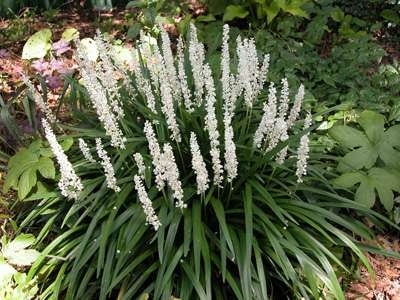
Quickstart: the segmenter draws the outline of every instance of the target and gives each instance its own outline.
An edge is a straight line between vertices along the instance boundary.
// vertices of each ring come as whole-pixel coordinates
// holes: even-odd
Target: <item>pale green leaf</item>
[[[60,143],[61,147],[62,147],[63,151],[67,151],[72,147],[73,143],[73,138],[67,138],[63,139]]]
[[[6,192],[12,187],[17,188],[19,178],[21,174],[30,168],[33,168],[38,161],[38,155],[32,152],[25,148],[23,148],[13,156],[10,160],[8,164],[9,171],[8,171],[6,179],[3,187],[3,191]]]
[[[24,199],[29,193],[36,184],[37,182],[37,178],[36,171],[37,171],[36,167],[26,170],[21,176],[18,185],[18,196],[20,200]]]
[[[370,141],[376,144],[382,139],[384,132],[384,117],[381,115],[375,112],[371,111],[365,111],[360,114],[360,116],[358,120],[359,123],[365,131],[366,134]]]
[[[365,134],[360,131],[349,126],[342,125],[338,125],[331,128],[328,132],[330,136],[343,146],[349,148],[353,148],[361,146],[368,146],[369,142]]]
[[[35,241],[35,237],[31,234],[21,234],[17,236],[10,242],[4,245],[2,250],[3,254],[7,259],[15,252],[21,251],[22,250],[32,245]]]
[[[55,169],[54,162],[49,158],[45,157],[41,157],[39,160],[39,162],[37,164],[37,169],[41,175],[45,178],[50,179],[54,179],[55,177]]]
[[[61,39],[67,42],[68,42],[75,39],[79,38],[79,31],[75,28],[66,28],[62,34]]]
[[[22,59],[26,59],[41,58],[45,57],[51,47],[51,40],[52,34],[50,29],[43,29],[35,33],[28,39],[23,48],[22,55]]]
[[[33,249],[22,249],[24,250],[17,251],[10,254],[6,257],[8,262],[13,265],[22,266],[29,266],[37,260],[41,253]]]
[[[264,10],[267,15],[267,22],[269,25],[278,14],[280,10],[280,8],[276,2],[274,0],[271,5],[264,7]]]
[[[227,6],[224,13],[223,20],[225,22],[230,21],[236,18],[245,18],[249,13],[247,9],[240,5],[230,5],[228,6]]]

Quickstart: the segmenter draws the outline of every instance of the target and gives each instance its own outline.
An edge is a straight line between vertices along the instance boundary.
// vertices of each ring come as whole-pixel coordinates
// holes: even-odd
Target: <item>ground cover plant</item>
[[[380,226],[382,217],[360,204],[337,194],[326,178],[327,172],[316,163],[322,153],[310,153],[308,143],[313,117],[301,107],[305,91],[303,85],[291,86],[285,76],[276,82],[268,78],[269,56],[265,55],[259,60],[253,39],[242,38],[229,42],[229,29],[224,26],[221,58],[208,61],[204,47],[197,39],[196,29],[192,26],[187,40],[179,39],[175,57],[172,52],[168,35],[161,29],[161,43],[148,36],[143,36],[132,54],[130,65],[124,65],[115,55],[114,48],[99,35],[94,40],[99,56],[88,56],[88,48],[77,40],[79,70],[84,89],[69,76],[72,91],[68,100],[73,118],[63,125],[48,109],[42,122],[44,134],[61,170],[56,175],[60,194],[51,193],[55,186],[51,179],[40,184],[40,194],[35,187],[23,194],[33,205],[21,215],[23,228],[36,228],[39,243],[48,244],[30,270],[28,280],[38,274],[45,283],[41,292],[42,298],[93,299],[152,297],[150,299],[168,299],[173,296],[183,299],[222,299],[319,298],[345,299],[339,278],[342,272],[348,272],[353,260],[346,261],[346,257],[357,257],[369,268],[358,238],[372,239],[372,229],[350,216],[365,217]],[[63,140],[73,139],[74,143],[68,151],[60,145],[54,132]],[[311,156],[310,174],[306,177],[307,156]],[[19,190],[18,177],[9,185]],[[38,175],[36,169],[24,177]]]
[[[385,121],[385,132],[399,120],[399,67],[374,39],[395,32],[395,16],[387,11],[379,17],[393,22],[381,24],[353,13],[340,1],[293,2],[305,15],[295,17],[284,4],[267,25],[268,13],[278,1],[248,4],[243,1],[226,1],[218,13],[211,6],[200,9],[208,15],[197,16],[193,9],[191,16],[171,5],[173,11],[164,12],[162,1],[131,1],[126,24],[113,27],[115,14],[103,18],[97,10],[95,24],[103,30],[127,30],[128,40],[138,37],[140,28],[157,36],[160,32],[157,22],[166,22],[176,40],[175,30],[183,34],[183,67],[191,97],[177,96],[182,84],[169,84],[181,142],[175,142],[170,135],[171,119],[167,117],[163,99],[169,91],[161,86],[160,74],[173,73],[153,66],[153,62],[166,61],[163,43],[147,36],[136,43],[136,51],[125,50],[117,40],[111,47],[102,37],[81,40],[80,54],[89,49],[93,60],[67,74],[53,67],[53,58],[62,58],[47,28],[29,39],[23,51],[27,60],[38,59],[32,66],[39,75],[27,82],[28,92],[5,97],[1,104],[1,132],[8,132],[0,153],[1,168],[9,161],[6,189],[16,189],[22,201],[12,208],[22,232],[29,231],[38,236],[35,247],[45,250],[29,274],[30,279],[39,274],[42,297],[135,298],[147,299],[176,297],[232,299],[249,297],[256,298],[296,298],[305,297],[340,298],[347,281],[345,275],[355,268],[361,250],[372,250],[359,242],[373,238],[380,228],[379,216],[366,208],[376,202],[373,208],[398,220],[397,187],[393,180],[393,166],[378,158],[372,166],[344,170],[336,167],[340,156],[371,148],[364,138],[361,144],[348,146],[336,133],[342,130],[338,122],[357,128],[356,137],[368,135],[367,130],[355,123],[363,109],[376,110]],[[220,188],[208,181],[208,189],[197,189],[207,181],[198,179],[192,165],[205,165],[211,182],[213,173],[213,159],[206,121],[206,98],[192,113],[188,99],[197,102],[194,63],[190,59],[191,35],[186,31],[193,17],[197,22],[199,39],[205,42],[204,63],[209,65],[215,87],[215,115],[217,119],[221,165],[230,165],[224,155],[226,131],[233,133],[238,161],[238,174],[231,183],[226,169]],[[238,93],[231,122],[232,130],[226,130],[229,119],[225,119],[225,102],[220,51],[224,48],[222,23],[231,18],[229,41],[231,86],[241,81],[236,75],[241,68],[236,37],[242,35],[241,41],[255,37],[259,59],[262,52],[272,53],[266,79],[250,110],[243,104],[247,92]],[[266,154],[254,144],[254,136],[263,117],[265,107],[276,89],[277,119],[270,124],[282,126],[279,104],[288,84],[290,97],[289,113],[302,83],[305,92],[300,117],[286,134],[280,135],[275,148],[266,144]],[[167,182],[163,191],[159,191],[152,171],[154,162],[144,130],[145,121],[151,119],[163,161],[173,153],[178,170],[186,208],[174,209],[173,192]],[[77,201],[67,201],[57,190],[57,182],[69,184],[56,168],[57,160],[48,142],[40,139],[37,131],[45,112],[62,150],[66,153],[83,185]],[[123,149],[112,147],[110,137],[95,112],[114,103],[117,98],[120,104],[114,112],[127,147]],[[299,141],[311,138],[308,162],[308,175],[297,182],[296,164]],[[0,34],[7,42],[20,39],[25,16],[13,19],[14,25]],[[52,116],[46,105],[55,90],[61,93],[56,113],[66,104],[68,114]],[[28,59],[26,55],[39,34],[43,39],[41,55]],[[384,185],[365,186],[382,169],[388,179]],[[303,128],[307,111],[311,112],[317,132]],[[172,47],[174,66],[179,76],[180,60],[175,42]],[[46,84],[53,75],[63,79],[64,89]],[[68,41],[67,60],[76,58],[75,44]],[[196,140],[203,159],[192,160],[192,148]],[[97,80],[88,79],[81,70],[96,68]],[[92,99],[101,98],[104,90],[107,98],[101,105],[93,106]],[[346,175],[360,180],[337,185]],[[141,153],[146,172],[138,174],[141,157],[133,153]],[[144,194],[140,180],[152,202],[136,197]],[[48,23],[58,12],[53,10],[45,14]],[[368,191],[368,198],[360,197],[359,189]],[[147,103],[153,93],[154,112]],[[111,1],[91,1],[105,7]],[[258,6],[265,10],[258,15],[253,8]],[[286,150],[288,155],[285,160],[277,160]],[[25,111],[28,121],[22,123],[21,116]],[[0,48],[0,59],[4,62],[4,50]],[[113,165],[114,181],[107,157]],[[35,105],[43,110],[35,115]],[[154,52],[158,43],[161,56]],[[47,134],[59,152],[52,135]],[[128,66],[121,65],[128,55]],[[120,191],[115,194],[106,184]],[[74,192],[66,188],[63,195]],[[63,29],[52,36],[60,37]],[[335,146],[333,136],[340,142]],[[10,160],[12,151],[18,153]],[[241,83],[237,88],[246,90]]]

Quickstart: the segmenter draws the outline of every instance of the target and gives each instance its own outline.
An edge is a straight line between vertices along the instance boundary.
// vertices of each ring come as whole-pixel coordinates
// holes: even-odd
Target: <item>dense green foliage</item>
[[[21,210],[16,218],[23,231],[32,229],[37,237],[36,246],[44,251],[28,273],[27,282],[39,274],[43,298],[94,299],[168,299],[172,296],[184,299],[319,299],[344,299],[345,278],[360,261],[371,271],[363,250],[380,251],[359,241],[373,239],[376,232],[392,225],[386,217],[399,224],[400,209],[397,202],[399,191],[399,171],[400,67],[371,36],[383,29],[391,39],[396,37],[396,2],[360,1],[357,7],[349,1],[228,1],[208,1],[208,13],[196,18],[185,15],[176,26],[185,38],[190,21],[197,21],[200,39],[206,46],[206,61],[211,67],[216,85],[216,111],[219,128],[223,133],[223,108],[221,76],[222,21],[230,21],[231,71],[237,75],[236,37],[240,35],[254,38],[260,53],[270,53],[271,61],[266,85],[251,110],[243,106],[244,96],[238,98],[233,127],[239,163],[238,177],[231,183],[225,180],[219,188],[214,186],[201,195],[196,195],[196,176],[191,169],[190,132],[195,131],[209,171],[211,162],[209,141],[204,119],[205,105],[190,114],[181,102],[174,104],[183,142],[177,143],[171,139],[168,122],[162,113],[161,93],[155,82],[151,84],[157,103],[158,115],[151,111],[136,72],[118,67],[131,53],[118,44],[112,46],[121,56],[110,56],[119,74],[129,79],[129,86],[119,80],[117,91],[126,116],[119,123],[127,138],[126,149],[113,148],[91,104],[89,92],[80,79],[81,70],[65,76],[64,87],[58,102],[68,107],[69,115],[64,125],[53,123],[59,141],[84,185],[78,201],[68,201],[58,193],[56,183],[63,175],[54,169],[53,155],[46,141],[37,138],[32,144],[17,124],[15,109],[23,109],[33,130],[37,134],[38,123],[32,90],[23,94],[23,102],[18,104],[18,97],[8,103],[1,102],[1,119],[9,133],[18,139],[11,141],[1,138],[5,152],[17,152],[10,160],[7,153],[0,152],[0,160],[8,162],[9,171],[4,190],[15,189],[21,201]],[[312,129],[308,177],[298,184],[294,164],[299,139],[311,129],[303,130],[301,121],[295,124],[288,139],[269,152],[255,149],[252,139],[263,114],[263,104],[268,97],[268,84],[274,81],[279,88],[282,77],[287,77],[291,87],[305,86],[303,109],[312,112],[315,124]],[[161,145],[170,143],[178,165],[187,207],[181,210],[174,206],[171,189],[157,190],[151,171],[153,161],[143,130],[145,120],[155,120],[156,136]],[[123,28],[130,39],[137,38],[141,29],[156,35],[160,32],[157,21],[175,22],[169,16],[181,11],[160,1],[92,1],[92,6],[129,5],[128,23]],[[97,161],[95,139],[100,137],[112,162],[120,191],[116,193],[107,187],[102,166],[84,159],[78,145],[78,138],[84,138]],[[162,225],[156,232],[148,225],[132,178],[140,171],[132,155],[141,152],[147,169],[143,178],[144,184]],[[51,32],[45,29],[30,38],[24,49],[24,59],[49,61],[56,57]],[[145,48],[137,55],[144,78],[151,78]],[[190,91],[196,90],[187,47],[185,65]],[[284,164],[278,164],[274,156],[287,146],[290,154]],[[47,96],[46,78],[38,76],[43,96]],[[44,1],[38,7],[47,8],[60,3]],[[372,19],[365,6],[378,13]],[[99,65],[103,59],[94,51],[95,59]],[[150,49],[158,41],[148,38]],[[89,49],[93,40],[85,39],[84,43]],[[296,95],[292,87],[289,94]]]

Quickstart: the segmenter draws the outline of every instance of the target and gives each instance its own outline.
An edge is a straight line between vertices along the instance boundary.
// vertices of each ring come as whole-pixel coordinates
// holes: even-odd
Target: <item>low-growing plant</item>
[[[278,85],[268,79],[269,55],[259,60],[253,39],[237,38],[235,57],[229,55],[229,27],[224,27],[219,65],[212,65],[206,59],[204,46],[198,41],[195,27],[191,26],[189,42],[178,39],[176,57],[172,55],[169,37],[161,28],[161,47],[144,36],[132,52],[130,70],[116,58],[114,48],[99,36],[94,39],[99,58],[89,59],[87,49],[77,40],[79,69],[91,106],[74,107],[75,117],[68,126],[57,123],[51,115],[42,120],[44,132],[60,167],[59,186],[61,194],[41,200],[25,217],[22,226],[41,227],[40,238],[55,236],[29,271],[28,280],[39,273],[48,280],[43,287],[42,298],[87,299],[131,299],[135,298],[168,299],[173,296],[183,299],[213,299],[326,298],[345,299],[338,276],[349,269],[342,257],[348,252],[357,257],[372,271],[357,238],[370,239],[374,234],[367,226],[348,216],[353,213],[379,224],[383,218],[358,203],[338,195],[320,170],[310,165],[310,176],[306,177],[308,156],[313,157],[308,145],[312,120],[311,114],[302,112],[301,107],[305,92],[303,84],[296,91],[290,88],[288,79],[283,78]],[[67,153],[62,149],[54,132],[60,128],[77,142]],[[306,118],[298,122],[299,115]]]
[[[23,267],[28,267],[39,257],[40,253],[33,249],[25,249],[32,245],[35,241],[35,237],[30,234],[20,234],[10,241],[6,234],[3,234],[1,239],[0,248],[0,298],[6,300],[17,300],[24,299],[28,300],[35,299],[39,290],[36,278],[28,279],[27,274],[20,269]],[[19,270],[18,270],[14,267],[19,267]]]
[[[386,129],[384,116],[372,111],[363,111],[357,120],[362,130],[346,125],[338,125],[330,129],[329,133],[347,152],[339,161],[337,169],[342,175],[335,179],[335,184],[341,187],[350,188],[357,186],[355,194],[355,201],[363,204],[368,207],[374,206],[377,197],[387,212],[391,213],[394,206],[395,193],[400,193],[400,125],[395,125]]]

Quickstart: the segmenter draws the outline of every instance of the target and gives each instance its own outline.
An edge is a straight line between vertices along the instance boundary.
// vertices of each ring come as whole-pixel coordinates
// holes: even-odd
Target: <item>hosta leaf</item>
[[[353,172],[349,173],[345,173],[338,177],[334,180],[334,184],[341,187],[348,188],[352,187],[353,186],[361,181],[364,175],[358,172]]]
[[[62,34],[61,39],[67,42],[71,41],[71,40],[79,38],[79,31],[77,29],[73,28],[66,28]]]
[[[363,204],[367,207],[370,208],[374,205],[375,201],[375,194],[374,187],[368,179],[366,177],[361,183],[355,194],[355,201],[359,203]]]
[[[335,126],[329,130],[329,135],[343,146],[349,148],[353,148],[361,146],[368,146],[369,142],[365,134],[358,130],[348,126],[342,125],[337,125],[339,126]]]
[[[224,22],[234,20],[232,19],[239,18],[245,18],[249,13],[247,9],[240,5],[230,5],[228,6],[227,6],[224,13],[223,20]]]
[[[23,48],[22,55],[22,59],[26,59],[41,58],[45,57],[48,51],[50,50],[51,46],[51,40],[52,34],[50,29],[43,29],[35,33],[28,39]]]
[[[378,157],[378,155],[374,149],[363,147],[352,151],[346,154],[340,161],[338,168],[339,172],[344,172],[348,171],[359,170],[364,167],[368,169],[372,167],[375,163]]]
[[[37,182],[37,177],[36,173],[37,169],[36,168],[32,168],[27,170],[21,175],[18,185],[18,196],[20,200],[24,199],[29,193],[36,184]]]
[[[54,162],[49,158],[45,157],[41,157],[39,160],[39,162],[37,164],[37,169],[43,177],[50,179],[54,179],[55,177],[55,169]]]
[[[384,117],[381,115],[375,112],[371,111],[365,111],[360,114],[360,117],[358,121],[359,123],[365,131],[366,134],[370,141],[371,141],[375,144],[376,144],[380,141],[383,136],[384,132]]]
[[[385,135],[385,140],[393,146],[399,146],[400,148],[400,124],[391,127],[385,132],[384,137]]]

